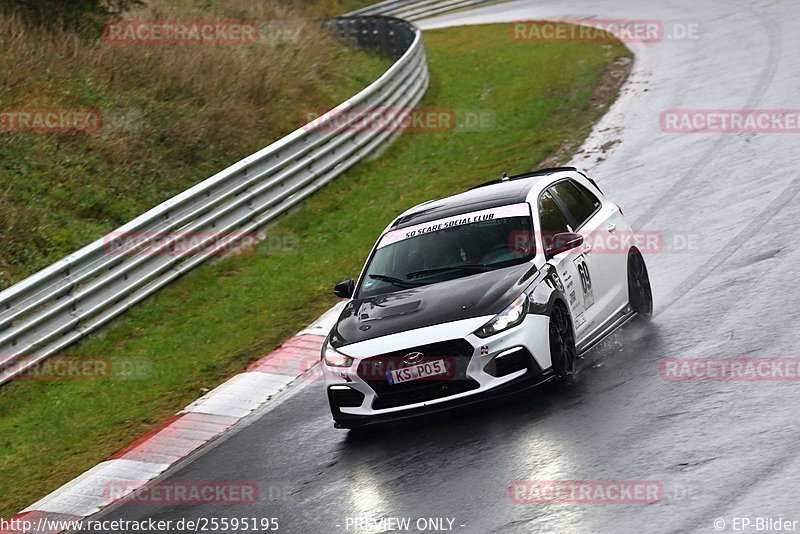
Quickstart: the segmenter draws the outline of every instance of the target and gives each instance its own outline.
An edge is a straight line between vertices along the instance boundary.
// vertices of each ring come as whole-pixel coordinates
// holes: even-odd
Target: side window
[[[550,188],[541,194],[539,201],[539,213],[542,237],[543,243],[546,248],[550,246],[554,235],[559,233],[571,231],[567,218],[556,202],[552,194]]]
[[[558,195],[574,218],[578,227],[582,226],[595,212],[601,206],[601,202],[596,196],[583,186],[570,180],[558,183],[553,187]]]

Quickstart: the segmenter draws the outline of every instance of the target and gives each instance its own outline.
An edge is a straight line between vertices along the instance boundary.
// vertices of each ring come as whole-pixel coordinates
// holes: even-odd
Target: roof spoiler
[[[572,166],[563,166],[561,167],[556,167],[539,169],[516,175],[509,176],[504,172],[501,178],[493,180],[480,184],[469,189],[471,190],[486,186],[502,183],[513,180],[530,178],[532,177],[548,175],[558,172],[569,171],[577,172],[586,177],[585,173]]]

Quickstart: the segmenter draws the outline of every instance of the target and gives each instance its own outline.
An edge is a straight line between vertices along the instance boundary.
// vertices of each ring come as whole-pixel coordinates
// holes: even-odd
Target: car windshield
[[[361,298],[439,282],[529,261],[535,254],[529,205],[522,203],[458,215],[388,232],[382,236],[363,276],[357,296]]]

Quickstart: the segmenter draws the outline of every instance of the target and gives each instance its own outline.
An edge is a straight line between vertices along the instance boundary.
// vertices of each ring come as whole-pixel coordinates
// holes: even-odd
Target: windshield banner
[[[530,217],[530,211],[527,203],[523,203],[501,206],[484,210],[461,214],[387,232],[380,241],[377,247],[379,249],[403,240],[413,238],[428,233],[464,225],[511,217]]]

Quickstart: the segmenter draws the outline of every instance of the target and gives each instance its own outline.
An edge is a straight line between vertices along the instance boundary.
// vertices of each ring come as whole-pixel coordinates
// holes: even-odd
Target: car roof
[[[576,169],[569,167],[550,168],[510,177],[505,177],[475,187],[467,191],[441,199],[429,201],[418,205],[408,210],[401,215],[389,226],[393,229],[397,229],[442,218],[458,215],[462,213],[482,210],[510,204],[525,202],[531,190],[536,186],[551,181],[549,177],[554,174],[566,171],[576,172]]]

